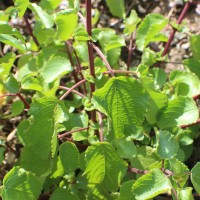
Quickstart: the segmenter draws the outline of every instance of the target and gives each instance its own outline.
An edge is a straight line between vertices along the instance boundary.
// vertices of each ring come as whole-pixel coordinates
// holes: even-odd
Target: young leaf
[[[96,90],[93,94],[93,101],[97,108],[104,113],[112,120],[112,124],[114,132],[114,136],[118,138],[130,135],[132,133],[132,129],[137,126],[140,126],[144,120],[144,116],[146,111],[148,100],[149,100],[148,95],[143,88],[141,84],[137,81],[131,78],[121,77],[116,77],[118,78],[113,78],[108,81],[103,88]]]
[[[193,99],[187,97],[179,96],[179,97],[174,99],[174,100],[169,101],[167,106],[162,112],[160,115],[160,118],[158,122],[158,126],[162,129],[163,129],[176,126],[180,126],[185,124],[189,124],[193,123],[197,121],[199,117],[199,112],[197,107],[196,104]]]
[[[36,177],[33,173],[26,171],[23,169],[19,167],[13,167],[6,175],[4,178],[3,183],[2,198],[5,200],[17,199],[24,200],[28,200],[26,199],[33,200],[38,199],[40,193],[42,189],[43,182],[42,178],[40,178]]]
[[[109,143],[104,142],[102,143],[97,143],[93,145],[88,148],[85,155],[86,167],[84,174],[87,178],[89,183],[92,184],[103,184],[106,188],[107,190],[112,191],[117,191],[119,185],[121,180],[126,172],[126,168],[125,164],[122,159],[119,158],[119,157],[113,148]]]
[[[141,20],[138,16],[135,10],[132,10],[130,15],[129,17],[124,19],[125,26],[124,33],[125,34],[129,35],[129,34],[133,33],[133,32],[136,28],[137,25]]]
[[[175,138],[170,132],[166,131],[159,131],[158,136],[158,141],[157,152],[159,156],[163,159],[170,159],[174,157],[177,153],[179,149],[179,145],[177,141],[176,142]]]
[[[26,77],[22,79],[21,84],[21,88],[27,90],[29,90],[42,91],[43,89],[38,79],[32,76],[26,76]]]
[[[199,48],[200,44],[200,35],[193,35],[190,39],[191,48],[193,56],[195,59],[200,60],[200,52]]]
[[[112,15],[116,16],[120,18],[124,18],[123,17],[125,13],[125,11],[124,0],[106,0],[107,6],[108,4],[109,9],[112,14]]]
[[[43,10],[42,9],[41,7],[34,3],[31,3],[29,7],[38,17],[41,21],[45,28],[51,28],[53,26],[54,22],[53,17],[49,15]]]
[[[77,25],[78,20],[78,16],[75,10],[71,9],[69,10],[65,10],[58,13],[56,13],[55,18],[55,22],[57,26],[58,30],[57,34],[58,32],[59,39],[64,41],[69,39],[73,33]]]
[[[72,71],[72,67],[68,59],[64,57],[60,57],[56,56],[56,57],[51,58],[45,63],[44,67],[42,67],[41,71],[41,75],[46,83],[50,83],[54,81],[56,79],[63,75]]]
[[[195,58],[188,58],[190,59],[183,60],[183,65],[189,69],[190,71],[194,73],[200,78],[200,60],[196,60]]]
[[[60,154],[61,161],[64,168],[65,172],[69,174],[70,173],[74,172],[79,166],[79,153],[77,148],[74,144],[70,142],[66,142],[61,145],[59,150]]]
[[[194,198],[192,192],[193,188],[191,187],[187,187],[182,189],[181,188],[177,188],[177,195],[179,200],[194,200]]]
[[[17,8],[19,17],[23,17],[24,14],[29,4],[29,0],[14,0],[15,6]]]
[[[176,181],[181,187],[185,187],[183,186],[185,185],[187,180],[188,180],[189,174],[188,175],[189,170],[187,166],[185,164],[174,158],[170,160],[170,165],[172,170],[174,174],[172,177],[174,181]]]
[[[65,189],[61,188],[58,187],[52,194],[49,200],[67,200],[65,199],[74,200],[79,200],[79,198],[75,195],[71,193],[69,193],[71,192]]]
[[[165,175],[165,174],[158,169],[155,169],[144,175],[136,181],[133,185],[132,190],[135,195],[135,198],[138,200],[145,200],[150,199],[164,192],[166,192],[172,188],[171,184],[169,180]]]
[[[161,30],[165,27],[168,22],[169,21],[162,16],[163,15],[156,14],[152,13],[154,14],[148,14],[139,26],[136,37],[136,42],[137,46],[140,51],[143,51],[145,47],[150,43],[148,42],[159,41],[166,41],[167,39],[167,37],[160,37],[161,35],[159,34]]]
[[[26,47],[21,43],[14,37],[10,35],[6,34],[0,34],[0,42],[4,43],[16,48],[17,49],[22,50],[20,51],[24,52],[26,51]]]
[[[198,77],[194,74],[190,72],[179,71],[177,70],[171,73],[169,79],[170,83],[173,85],[174,91],[177,96],[182,95],[180,96],[185,96],[192,97],[198,95],[200,90],[200,82]]]
[[[194,188],[199,195],[200,193],[200,177],[199,179],[200,175],[200,162],[199,162],[192,168],[191,173],[191,181],[194,187]]]
[[[3,84],[7,90],[11,93],[18,93],[20,88],[20,87],[17,81],[13,75],[10,75],[3,83]]]
[[[120,188],[120,194],[118,198],[116,199],[119,200],[136,200],[135,195],[133,193],[131,188],[135,181],[133,180],[129,180],[131,181],[126,181]]]

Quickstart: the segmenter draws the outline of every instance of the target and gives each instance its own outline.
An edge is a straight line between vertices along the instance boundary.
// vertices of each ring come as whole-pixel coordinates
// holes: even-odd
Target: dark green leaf
[[[108,6],[111,13],[115,16],[120,17],[118,18],[123,18],[125,13],[125,11],[124,0],[106,0],[106,2]]]
[[[79,198],[75,195],[71,193],[65,189],[61,188],[57,188],[53,193],[50,198],[50,200],[68,200],[66,199],[73,200],[79,200]]]
[[[191,173],[191,180],[194,187],[194,188],[199,195],[200,193],[200,162],[199,162],[192,168]]]
[[[3,83],[7,90],[11,93],[18,93],[20,88],[20,87],[17,81],[13,75],[10,75]]]
[[[131,188],[135,181],[131,180],[132,181],[126,181],[120,188],[120,194],[118,198],[116,199],[119,200],[136,200]]]

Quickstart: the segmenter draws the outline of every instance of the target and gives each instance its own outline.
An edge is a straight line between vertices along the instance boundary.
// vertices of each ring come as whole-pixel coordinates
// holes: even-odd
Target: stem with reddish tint
[[[173,27],[172,33],[171,33],[169,38],[165,46],[164,50],[162,54],[162,56],[165,56],[167,54],[170,47],[172,41],[177,30],[174,28]],[[190,7],[192,3],[188,1],[185,5],[177,21],[177,24],[180,24],[183,20],[186,15],[188,10]]]
[[[67,132],[60,135],[58,135],[58,137],[59,139],[67,136],[73,134],[71,133],[79,132],[85,130],[89,129],[88,128],[88,127],[84,128],[81,128]]]

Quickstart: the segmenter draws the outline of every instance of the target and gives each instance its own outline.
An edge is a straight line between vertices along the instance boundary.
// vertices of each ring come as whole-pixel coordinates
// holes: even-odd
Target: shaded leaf
[[[194,187],[194,188],[199,195],[200,193],[200,162],[196,162],[198,163],[192,168],[191,173],[191,181]]]

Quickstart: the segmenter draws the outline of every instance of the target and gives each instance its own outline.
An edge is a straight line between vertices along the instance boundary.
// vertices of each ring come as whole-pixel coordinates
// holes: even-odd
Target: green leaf
[[[3,183],[2,198],[5,200],[17,199],[24,200],[33,200],[38,199],[40,193],[42,189],[43,182],[41,178],[36,177],[33,173],[24,170],[24,169],[17,167],[13,167],[6,175],[4,178]]]
[[[49,15],[43,10],[42,9],[41,7],[34,3],[31,3],[29,7],[41,21],[45,28],[51,28],[53,26],[54,22],[53,16]]]
[[[137,29],[136,42],[137,46],[140,51],[143,51],[145,47],[150,43],[148,42],[159,41],[166,41],[167,37],[160,37],[160,31],[167,25],[168,21],[168,20],[163,17],[162,15],[156,14],[152,13],[154,14],[148,14],[144,19],[139,26],[138,31]]]
[[[63,57],[59,57],[58,56],[51,58],[46,62],[44,67],[42,67],[41,71],[41,75],[43,78],[45,82],[50,83],[52,82],[63,75],[68,73],[72,71],[72,67],[68,59]]]
[[[191,187],[187,187],[182,189],[181,188],[177,188],[177,195],[179,200],[194,200],[194,198],[192,192],[193,188]]]
[[[167,106],[162,112],[160,115],[160,118],[158,122],[158,126],[162,129],[168,128],[171,127],[185,125],[193,123],[197,121],[199,117],[199,112],[197,107],[196,104],[193,99],[186,97],[179,96],[179,97],[169,101]]]
[[[65,189],[61,188],[57,188],[53,193],[50,198],[50,200],[67,200],[65,199],[74,200],[78,200],[79,198],[75,195],[71,193]]]
[[[12,103],[11,110],[11,114],[7,115],[4,117],[3,116],[4,119],[13,117],[18,115],[22,113],[24,109],[24,105],[23,102],[19,100],[20,101],[16,101]]]
[[[120,18],[123,18],[125,13],[125,11],[124,0],[106,0],[107,6],[108,4],[109,9],[112,14],[112,15],[116,16]]]
[[[74,144],[70,142],[66,142],[61,145],[59,150],[60,154],[61,161],[64,168],[65,172],[69,174],[70,173],[74,172],[78,167],[79,169],[79,153],[77,148]]]
[[[119,158],[119,157],[113,148],[109,143],[103,142],[101,143],[97,143],[93,145],[88,148],[85,155],[86,167],[84,174],[87,177],[89,184],[101,184],[105,186],[107,190],[112,191],[117,191],[119,185],[121,180],[126,172],[126,168],[125,164],[122,159]]]
[[[20,51],[24,52],[26,51],[26,47],[21,43],[14,37],[10,35],[4,34],[0,34],[0,42],[1,42],[16,48],[17,49],[22,50]]]
[[[42,7],[42,9],[51,10],[53,10],[57,8],[61,2],[63,0],[41,0],[39,4],[40,7]]]
[[[123,30],[124,34],[128,35],[132,33],[133,33],[133,32],[136,28],[137,25],[141,20],[138,16],[135,10],[131,10],[131,13],[129,17],[124,19],[125,27],[124,32]]]
[[[5,149],[4,147],[0,147],[0,165],[1,165],[4,159],[4,155]]]
[[[116,199],[119,200],[136,200],[131,188],[135,181],[133,180],[129,180],[131,181],[127,181],[124,183],[123,184],[120,188],[120,194],[118,198]]]
[[[146,115],[146,118],[150,124],[155,124],[158,120],[159,115],[158,115],[160,110],[165,106],[166,106],[167,102],[167,96],[165,94],[158,92],[150,91],[149,94],[150,95],[149,108]]]
[[[11,69],[13,64],[14,64],[16,57],[16,55],[12,52],[7,53],[5,56],[4,56],[0,58],[0,76],[9,75]]]
[[[52,138],[57,133],[54,133],[55,129],[55,124],[57,123],[54,118],[58,101],[53,98],[47,97],[43,97],[33,101],[33,102],[29,111],[29,115],[33,115],[26,121],[26,125],[22,123],[22,127],[18,128],[18,133],[19,137],[23,140],[24,146],[21,154],[20,161],[20,166],[27,170],[32,172],[39,176],[42,175],[44,176],[49,174],[51,171],[53,159],[52,151]]]
[[[29,0],[14,0],[15,6],[17,8],[19,17],[23,17],[24,14],[29,4]]]
[[[171,184],[169,180],[165,175],[164,173],[159,170],[161,169],[155,169],[151,171],[148,174],[144,175],[136,181],[133,185],[132,189],[136,199],[139,200],[143,200],[150,199],[162,193],[166,192],[172,188]]]
[[[116,146],[117,144],[117,150],[118,154],[121,158],[125,158],[130,159],[136,156],[136,148],[133,142],[133,141],[122,140],[118,140]]]
[[[183,60],[183,65],[189,69],[190,71],[194,73],[200,78],[200,60],[197,60],[193,58],[188,58],[190,59]]]
[[[173,71],[170,75],[169,80],[170,82],[173,86],[174,91],[177,96],[182,95],[180,96],[185,96],[192,97],[199,94],[200,88],[200,82],[198,77],[194,74],[190,72],[179,71],[177,70],[178,71]]]
[[[97,109],[104,113],[112,120],[112,124],[114,133],[114,136],[118,138],[131,135],[133,128],[138,127],[136,126],[141,126],[144,120],[144,116],[147,108],[147,104],[149,99],[147,94],[140,83],[138,81],[131,78],[121,77],[116,77],[118,78],[113,78],[108,81],[103,88],[96,90],[93,94],[93,101]]]
[[[193,35],[190,39],[191,48],[193,56],[195,59],[200,60],[200,48],[199,50],[200,42],[200,35]]]
[[[184,186],[186,183],[188,179],[189,175],[188,173],[189,171],[188,167],[183,163],[181,162],[177,159],[174,158],[170,160],[170,165],[172,172],[173,170],[174,175],[172,176],[173,180],[177,182],[181,187],[185,187]]]
[[[157,154],[156,149],[153,148],[149,146],[141,146],[136,148],[137,152],[136,157],[132,158],[131,161],[131,165],[139,169],[146,170],[148,170],[154,168],[155,165],[160,163],[161,161]]]
[[[43,89],[38,79],[32,76],[26,76],[26,77],[22,79],[21,84],[21,88],[27,90],[29,90],[42,91]]]
[[[7,90],[11,93],[18,93],[20,89],[20,87],[17,81],[13,75],[10,75],[3,83]]]
[[[200,162],[196,162],[198,163],[192,168],[191,173],[191,181],[194,187],[194,188],[199,195],[200,193]]]
[[[177,153],[179,149],[179,145],[177,141],[176,142],[175,138],[170,132],[166,131],[159,131],[158,136],[158,141],[157,152],[159,156],[163,159],[170,159],[174,157]]]
[[[57,24],[58,31],[57,33],[59,37],[59,39],[64,41],[69,39],[72,35],[77,25],[78,20],[78,16],[75,10],[71,9],[70,10],[66,10],[56,13],[55,20],[56,26]]]
[[[142,59],[141,63],[148,66],[152,66],[155,62],[156,64],[156,52],[153,51],[149,48],[145,48],[142,55]]]

